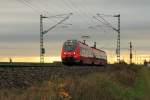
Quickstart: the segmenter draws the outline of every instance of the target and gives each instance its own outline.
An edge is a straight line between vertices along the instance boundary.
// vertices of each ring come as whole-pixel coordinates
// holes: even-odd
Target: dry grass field
[[[46,70],[33,68],[32,70],[28,71],[27,68],[24,68],[24,72],[21,78],[17,78],[20,79],[18,81],[16,76],[8,79],[12,79],[11,80],[9,84],[1,85],[0,96],[0,100],[150,100],[150,95],[149,97],[150,89],[150,69],[147,68],[142,66],[136,66],[116,65],[109,65],[108,67],[104,68],[97,68],[99,67],[91,68],[87,67],[83,68],[66,68],[62,69],[58,68],[54,72],[54,69],[48,69]],[[8,76],[3,78],[0,79],[7,80]],[[22,74],[20,69],[16,69],[21,73],[19,74]],[[35,70],[42,71],[37,73]],[[13,68],[13,72],[17,71]],[[20,80],[23,79],[22,83],[19,81]],[[16,82],[15,84],[15,78],[18,83]],[[17,86],[14,85],[17,83]],[[24,85],[19,86],[20,84]]]

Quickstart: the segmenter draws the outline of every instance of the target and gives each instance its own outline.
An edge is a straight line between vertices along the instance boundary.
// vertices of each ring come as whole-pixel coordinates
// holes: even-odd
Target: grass
[[[150,94],[149,96],[150,90],[150,69],[144,67],[132,66],[121,66],[123,67],[118,66],[114,66],[111,70],[103,72],[98,73],[98,72],[91,73],[87,75],[83,76],[71,76],[73,75],[52,79],[54,80],[45,81],[38,85],[33,85],[33,86],[26,89],[22,89],[18,90],[19,89],[5,90],[1,90],[0,95],[0,100],[150,100]]]
[[[150,69],[146,68],[145,67],[142,71],[142,75],[143,75],[141,79],[143,80],[143,86],[141,83],[141,87],[145,86],[145,89],[144,87],[143,92],[146,94],[142,97],[146,100],[150,100]]]

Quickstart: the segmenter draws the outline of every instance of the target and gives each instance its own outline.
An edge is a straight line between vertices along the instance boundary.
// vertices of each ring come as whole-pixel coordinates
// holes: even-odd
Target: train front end
[[[69,64],[73,64],[81,62],[80,61],[80,55],[79,48],[79,44],[77,40],[68,40],[64,43],[61,54],[62,63],[66,65]]]

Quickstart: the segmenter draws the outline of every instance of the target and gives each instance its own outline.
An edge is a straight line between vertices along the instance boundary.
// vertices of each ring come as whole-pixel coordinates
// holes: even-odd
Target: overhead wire
[[[83,14],[83,11],[82,11],[74,4],[75,3],[70,0],[61,0],[64,1],[65,4],[69,6],[70,6],[70,8],[75,10],[75,11],[78,15],[79,17],[80,15],[80,20],[84,23],[86,23],[86,25],[90,25],[90,23],[88,21],[87,16],[83,16],[84,12]]]
[[[32,0],[22,0],[27,3],[33,7],[39,10],[40,14],[42,14],[44,10],[37,6],[38,5],[32,4],[34,3],[30,1]]]
[[[114,15],[109,15],[103,14],[99,14],[99,15],[107,17],[114,17]]]
[[[77,12],[75,13],[79,14],[80,18],[81,18],[80,20],[84,23],[86,23],[89,27],[90,25],[93,26],[91,25],[96,23],[92,20],[91,20],[90,16],[94,16],[90,14],[92,13],[88,13],[93,10],[89,9],[90,8],[86,6],[86,3],[85,6],[79,7],[77,7],[77,6],[73,1],[69,0],[62,0],[62,2],[68,7],[66,8],[72,9],[70,10]],[[30,0],[29,1],[27,0],[16,0],[24,4],[29,7],[37,13],[39,13],[37,14],[41,13],[41,11],[43,12],[44,10],[49,11],[47,7],[48,5],[48,3],[44,4],[42,2],[38,5],[35,5],[35,2],[33,5],[33,1],[31,4]],[[107,21],[105,19],[101,18],[103,21],[99,21],[101,22],[105,25],[106,25],[110,26],[111,24]],[[101,15],[109,17],[112,17],[112,15],[107,15],[101,14]],[[51,10],[52,14],[54,12],[58,12],[58,10]],[[55,20],[51,20],[55,22],[56,22],[56,18]],[[84,3],[85,3],[84,0],[81,1]],[[41,7],[40,6],[40,5],[45,5]],[[53,8],[51,7],[51,9],[55,9]],[[36,2],[38,3],[37,0]],[[82,9],[84,8],[85,10]],[[90,20],[91,22],[88,21]],[[84,14],[86,15],[83,15]],[[95,32],[95,29],[94,30]]]
[[[100,22],[108,27],[111,27],[112,30],[112,27],[114,28],[115,27],[108,25],[110,24],[106,23],[107,22],[103,20],[103,21],[99,19],[95,16],[92,17],[94,18]],[[106,50],[106,46],[109,46],[106,44],[110,44],[111,41],[107,41],[107,43],[100,48],[105,48]],[[115,48],[115,47],[114,46],[114,48]]]
[[[84,10],[87,15],[88,15],[90,20],[91,20],[91,23],[95,23],[92,19],[93,14],[92,16],[90,12],[91,12],[91,8],[90,10],[89,7],[85,6],[87,5],[87,2],[85,0],[81,0],[83,5],[84,4],[86,5],[81,7],[85,9],[86,10]]]
[[[106,24],[107,26],[116,31],[118,31],[117,27],[116,29],[112,24],[109,23],[111,22],[109,22],[103,18],[100,14],[97,14],[97,16],[103,20]],[[106,15],[102,14],[103,16],[110,17],[115,17],[112,15]]]
[[[86,1],[82,0],[81,0],[81,4],[83,4],[82,8],[83,10],[84,12],[85,10],[85,13],[87,16],[91,24],[92,25],[87,28],[90,29],[91,26],[91,30],[89,30],[90,34],[91,36],[91,33],[97,33],[98,29],[94,26],[98,26],[96,24],[96,22],[94,22],[92,16],[94,16],[90,13],[92,12],[91,9],[89,9],[88,5],[87,7],[88,3]]]
[[[71,0],[67,0],[71,3],[69,4],[73,4],[71,5],[75,7],[73,8],[75,8],[80,12],[85,15],[82,17],[86,18],[87,21],[89,26],[91,25],[91,22],[88,20],[90,20],[89,16],[90,16],[86,11],[86,10],[81,9],[85,6],[80,7],[76,7],[78,6]],[[82,3],[81,2],[81,4],[82,4]]]
[[[78,15],[79,18],[75,20],[79,21],[77,24],[73,24],[73,25],[77,25],[73,27],[77,27],[78,28],[78,31],[77,34],[81,34],[81,32],[84,33],[85,30],[83,29],[83,25],[81,23],[85,23],[87,25],[88,24],[87,21],[85,20],[84,16],[82,16],[81,12],[73,6],[72,5],[70,2],[68,2],[68,0],[67,1],[66,0],[61,0],[64,5],[67,6],[68,9],[71,9],[73,11],[73,13],[75,13],[75,15]],[[79,33],[79,30],[80,30],[80,33]],[[76,17],[73,17],[76,18]],[[80,23],[80,22],[82,22]]]
[[[68,7],[73,9],[73,7],[71,7],[71,6],[74,6],[74,10],[76,8],[71,1],[69,6],[69,2],[68,3],[65,0],[63,0],[66,6],[67,5]],[[30,1],[27,0],[23,0],[25,2],[33,6],[33,4],[32,5]],[[35,6],[36,6],[36,8],[39,8],[40,10],[43,11],[43,9],[41,10],[40,7],[34,4],[34,8],[35,8]],[[77,10],[77,9],[75,11],[79,13],[79,15],[83,15],[81,14],[80,10]],[[88,23],[89,25],[88,20],[85,21],[85,23]],[[83,19],[82,21],[85,20],[85,18],[82,18]],[[43,3],[40,3],[41,6]],[[70,6],[70,5],[72,5]],[[82,12],[83,13],[83,11]],[[45,6],[44,6],[45,7]],[[56,11],[56,10],[55,11]]]
[[[69,7],[69,5],[67,5],[67,3],[64,4],[64,0],[51,0],[51,3],[52,1],[56,1],[54,2],[57,7],[57,10],[59,8],[59,10],[63,10],[64,12],[73,12],[73,10],[72,9],[70,9],[71,7]],[[63,7],[63,9],[62,8]],[[61,12],[63,12],[61,11]],[[49,0],[48,0],[49,1]],[[69,9],[68,8],[69,8]],[[59,13],[60,13],[60,12]]]
[[[34,0],[33,0],[32,3],[34,5],[40,9],[43,8],[45,8],[41,10],[44,12],[45,10],[48,14],[48,11],[47,5],[43,4],[45,3],[40,1],[42,0],[38,0],[38,3],[37,0]],[[59,21],[56,19],[64,18],[65,15],[69,15],[67,14],[62,14],[50,16],[47,14],[45,16],[49,18],[52,18],[51,21],[57,23]],[[28,0],[28,2],[29,4],[30,0]],[[34,1],[35,1],[37,2],[35,3]],[[47,2],[46,4],[48,4]],[[51,11],[53,11],[52,9]],[[55,9],[54,11],[56,11]],[[54,13],[53,12],[53,14],[54,14]],[[56,22],[56,20],[57,20],[57,21]],[[27,1],[27,0],[26,0],[26,1]]]
[[[92,17],[93,17],[93,15],[89,12],[93,12],[94,10],[95,9],[90,10],[92,9],[88,9],[90,8],[86,6],[88,4],[85,4],[85,6],[82,6],[86,9],[84,10],[88,12],[85,12],[88,14],[86,15],[92,16],[90,18],[91,22],[91,23],[96,24],[96,22],[94,22]],[[93,27],[95,27],[95,29],[98,29],[96,28],[97,26],[104,30],[105,31],[106,31],[102,26],[102,24],[101,26],[98,22],[97,24],[99,25],[90,26]],[[87,3],[86,0],[81,0],[83,4],[84,3]],[[95,32],[99,31],[97,30],[95,30]],[[92,7],[91,6],[91,8],[92,8]]]
[[[46,4],[44,2],[40,2],[41,0],[38,0],[39,2],[37,2],[37,0],[36,0],[37,4],[39,4],[39,5],[43,5],[42,7],[45,7],[46,9],[51,9],[51,10],[47,10],[48,13],[51,12],[53,15],[54,13],[60,13],[60,12],[58,12],[58,10],[54,9],[52,6],[51,8],[46,8],[51,5],[48,5],[49,3],[46,3]],[[59,15],[54,15],[54,16],[51,16],[49,17],[49,14],[46,16],[49,17],[49,18],[52,17],[52,20],[53,22],[58,22],[58,20],[57,20],[58,18],[65,18],[61,16],[64,16],[69,14],[59,14]],[[49,0],[45,0],[45,2],[47,1],[47,2],[49,2]],[[53,3],[52,0],[51,0],[51,3]],[[60,6],[58,6],[58,9]],[[71,13],[69,12],[69,13]],[[40,2],[40,3],[39,2]],[[57,20],[57,21],[56,20]]]
[[[40,14],[42,12],[38,11],[40,10],[34,7],[29,3],[23,0],[17,0],[18,2],[28,7],[34,11],[35,13]]]
[[[85,30],[85,33],[80,35],[84,35],[85,33],[88,33],[88,35],[91,35],[91,34],[89,34],[89,33],[91,33],[91,29],[88,27],[93,26],[93,24],[96,24],[94,22],[91,22],[91,17],[90,17],[91,15],[88,13],[86,9],[83,9],[84,6],[81,5],[81,6],[77,6],[77,4],[74,4],[74,2],[73,1],[69,0],[71,4],[74,6],[74,8],[77,8],[77,10],[81,13],[81,12],[83,17],[84,17],[84,20],[86,18],[86,23],[89,23],[87,24],[86,29],[84,29]],[[94,31],[98,29],[94,29]],[[82,3],[79,3],[82,4]],[[93,28],[92,31],[93,31]],[[85,14],[83,15],[83,14]],[[81,1],[80,1],[81,2]]]
[[[88,9],[91,8],[87,6],[88,4],[89,3],[85,0],[81,0],[82,2],[82,4],[85,4],[81,7],[84,8],[86,13],[89,17],[90,22],[94,25],[90,26],[89,27],[89,28],[92,27],[91,29],[92,33],[96,33],[100,30],[97,29],[97,25],[98,26],[105,31],[105,29],[101,26],[103,25],[98,24],[100,23],[94,22],[94,21],[92,17],[94,16],[91,14],[94,10]]]
[[[58,13],[57,10],[51,7],[51,11],[47,9],[50,9],[48,8],[49,5],[48,5],[49,3],[47,3],[46,4],[43,1],[41,2],[41,0],[34,0],[36,4],[40,7],[44,8],[43,10],[45,11],[43,11],[43,15],[44,13],[47,13],[47,14],[51,12],[53,14],[55,13]],[[45,2],[46,0],[44,0]],[[47,1],[48,1],[48,0]]]
[[[94,15],[91,14],[90,12],[93,12],[94,11],[94,9],[92,9],[92,6],[91,9],[89,9],[90,7],[86,6],[87,5],[89,4],[86,2],[86,0],[81,0],[82,1],[82,3],[86,3],[85,6],[82,7],[85,8],[85,11],[88,11],[86,12],[89,16],[92,16],[90,17],[91,21],[94,25],[96,22],[93,21],[93,18],[92,18]],[[91,9],[92,9],[92,10]]]
[[[60,8],[60,6],[64,5],[64,3],[63,2],[59,2],[60,3],[60,5],[57,5],[57,8]],[[59,19],[61,16],[63,16],[63,15],[68,15],[68,14],[59,14],[59,15],[57,15]],[[58,20],[55,17],[54,22],[58,22]],[[70,12],[74,12],[71,9],[70,11],[67,11],[69,14]],[[67,8],[69,7],[66,7],[66,5],[64,6],[66,9],[64,9],[64,11],[67,9],[68,10]],[[54,10],[54,13],[56,11],[58,12],[57,10]],[[63,22],[62,24],[66,25]],[[70,24],[70,23],[67,23],[67,24]],[[49,1],[49,0],[46,1]],[[48,3],[45,3],[48,4]],[[52,2],[52,0],[51,1]],[[61,15],[59,16],[59,15]],[[52,7],[51,7],[52,8]],[[60,13],[60,12],[59,12]],[[65,22],[66,23],[66,22]]]
[[[102,19],[104,22],[105,23],[107,23],[104,25],[108,25],[107,26],[112,28],[113,29],[118,30],[111,24],[109,23],[111,22],[106,21],[102,16],[98,15],[98,17]]]
[[[90,16],[91,15],[87,12],[85,12],[82,10],[83,11],[79,10],[83,13],[83,12],[86,13],[86,16]],[[70,1],[72,5],[76,6],[75,5],[75,3],[74,5],[72,1]],[[87,11],[87,10],[88,9],[84,10]],[[92,23],[94,23],[93,20]]]
[[[90,8],[85,5],[85,7],[83,6],[85,8],[85,12],[86,10],[87,12],[86,11],[87,15],[91,16],[91,19],[93,15],[92,16],[89,12],[91,11],[92,13],[91,9],[88,9]],[[107,42],[104,47],[104,45],[100,48],[103,48],[107,45],[108,47],[107,43],[108,44]],[[96,23],[92,20],[90,21],[95,24]],[[83,1],[84,4],[85,2],[85,0],[81,0]],[[100,27],[104,29],[104,31],[106,30],[102,27]],[[95,28],[94,30],[96,31]],[[98,23],[98,25],[99,25],[99,24]]]

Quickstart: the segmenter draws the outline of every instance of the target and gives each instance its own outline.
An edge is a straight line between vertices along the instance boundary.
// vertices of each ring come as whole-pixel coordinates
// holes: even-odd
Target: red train
[[[76,40],[68,40],[64,43],[61,54],[62,63],[66,65],[71,64],[80,64],[95,65],[106,65],[107,63],[107,56],[105,52],[94,47],[90,47],[84,43],[81,42]]]

